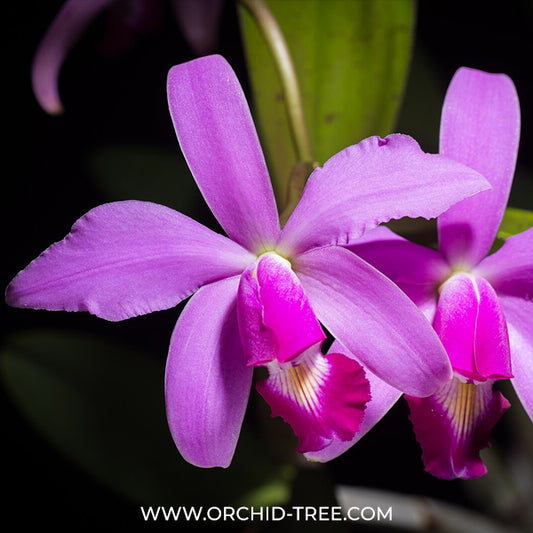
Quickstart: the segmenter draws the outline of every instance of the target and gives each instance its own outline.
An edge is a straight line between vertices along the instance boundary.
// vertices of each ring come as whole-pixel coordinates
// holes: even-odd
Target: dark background
[[[61,72],[60,91],[67,112],[61,117],[50,117],[37,106],[30,87],[31,59],[42,35],[61,6],[61,1],[8,2],[4,7],[4,107],[3,234],[2,286],[49,244],[62,238],[76,219],[91,208],[110,199],[88,176],[87,159],[96,146],[117,141],[128,143],[147,142],[179,152],[167,108],[165,89],[166,73],[171,66],[194,57],[171,15],[167,11],[160,27],[149,35],[138,37],[131,48],[119,54],[101,54],[101,42],[107,28],[104,18],[98,19],[69,54]],[[507,2],[502,5],[437,0],[419,3],[414,60],[405,100],[397,130],[415,136],[426,151],[437,151],[440,106],[447,84],[460,65],[509,74],[516,84],[522,107],[522,133],[516,180],[509,205],[533,209],[533,156],[532,125],[533,93],[530,60],[532,56],[533,7],[530,1]],[[3,486],[2,521],[11,519],[27,525],[68,526],[76,530],[107,525],[134,529],[142,527],[137,506],[92,479],[48,444],[29,424],[5,392],[0,390],[2,413]],[[333,481],[430,496],[487,512],[460,481],[444,482],[423,473],[419,450],[407,420],[407,408],[402,401],[355,449],[327,465]],[[111,328],[88,316],[14,310],[2,306],[2,342],[11,332],[35,325],[110,332]],[[117,326],[114,335],[166,356],[170,335],[178,313],[170,310]],[[247,89],[247,83],[234,5],[229,1],[224,10],[218,51],[227,57]],[[492,439],[502,447],[510,446],[508,428],[502,421]],[[211,222],[204,208],[196,217]]]

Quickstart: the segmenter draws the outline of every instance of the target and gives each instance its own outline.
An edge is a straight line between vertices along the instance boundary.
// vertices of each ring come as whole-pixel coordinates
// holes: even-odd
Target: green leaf
[[[533,212],[527,210],[509,207],[505,211],[497,236],[499,238],[504,240],[513,235],[523,232],[533,226]]]
[[[305,114],[316,161],[321,164],[338,151],[371,135],[386,135],[392,132],[404,92],[412,47],[415,12],[413,0],[308,0],[264,0],[276,18],[285,37],[294,62],[301,89]],[[270,54],[255,22],[242,6],[240,18],[258,123],[276,192],[280,205],[284,205],[286,185],[291,169],[297,162],[289,131],[281,86]]]
[[[142,145],[116,145],[102,146],[93,152],[89,161],[90,176],[97,188],[111,200],[135,199],[159,203],[175,209],[185,214],[191,215],[201,200],[201,196],[184,159],[178,150],[166,150],[154,146]]]
[[[165,418],[163,393],[164,363],[149,355],[87,334],[46,330],[30,330],[15,334],[8,339],[0,355],[0,374],[6,390],[21,412],[41,435],[88,475],[136,503],[159,505],[178,504],[249,505],[270,505],[283,503],[288,499],[292,470],[274,460],[250,432],[243,430],[232,465],[227,469],[201,469],[186,463],[174,446]]]

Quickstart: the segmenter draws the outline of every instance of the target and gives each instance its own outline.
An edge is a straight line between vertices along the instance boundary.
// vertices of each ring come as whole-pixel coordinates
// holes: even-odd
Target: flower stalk
[[[306,124],[299,85],[293,61],[287,43],[275,18],[263,0],[239,0],[243,7],[247,9],[257,24],[260,31],[264,37],[271,54],[280,78],[289,122],[298,162],[314,162],[314,157]]]
[[[280,222],[283,227],[286,222],[299,201],[305,186],[307,180],[314,169],[315,166],[308,162],[298,162],[292,169],[289,177],[285,205],[280,214]]]

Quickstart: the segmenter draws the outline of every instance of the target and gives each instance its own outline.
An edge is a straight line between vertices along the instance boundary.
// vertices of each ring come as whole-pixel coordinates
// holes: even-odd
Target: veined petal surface
[[[331,244],[348,245],[367,231],[388,220],[401,218],[405,216],[431,218],[439,215],[454,203],[489,187],[485,179],[472,169],[439,155],[424,153],[415,140],[406,135],[394,134],[385,138],[371,137],[334,155],[320,168],[315,169],[308,180],[301,199],[283,229],[278,249],[289,255],[294,255],[312,248]]]
[[[230,238],[252,251],[258,253],[273,248],[279,234],[279,219],[271,183],[265,161],[245,96],[234,72],[225,59],[216,54],[175,66],[168,73],[167,90],[170,112],[181,148],[191,171],[209,207]]]
[[[454,371],[469,379],[484,381],[488,379],[503,379],[512,377],[511,362],[508,333],[505,319],[495,292],[488,282],[482,278],[464,273],[459,273],[454,275],[442,285],[433,326],[448,353]]]
[[[499,295],[515,295],[529,301],[533,300],[533,227],[523,232],[507,238],[501,248],[481,261],[473,271],[487,279]]]
[[[9,305],[51,310],[86,311],[108,320],[116,321],[172,307],[188,296],[202,285],[223,278],[240,274],[255,257],[246,250],[223,236],[212,231],[191,219],[169,208],[149,202],[125,201],[101,205],[90,211],[76,222],[65,239],[52,245],[15,277],[6,290],[6,300]]]
[[[390,385],[401,391],[420,396],[429,396],[445,381],[451,378],[451,368],[445,351],[429,322],[410,299],[390,280],[370,265],[349,251],[338,247],[325,247],[307,252],[295,258],[293,266],[320,321],[366,368]]]
[[[507,320],[511,349],[511,353],[514,377],[511,381],[522,404],[532,421],[533,421],[533,331],[532,323],[533,311],[533,302],[511,296],[500,296],[500,301]]]
[[[240,333],[246,355],[248,365],[263,365],[274,360],[281,363],[292,360],[312,346],[322,344],[325,335],[311,307],[299,280],[292,270],[288,261],[274,253],[267,253],[260,257],[257,262],[250,265],[241,277],[238,300],[238,316]]]
[[[167,418],[171,432],[177,447],[185,459],[196,466],[207,467],[228,467],[232,459],[245,413],[252,379],[252,369],[246,366],[238,331],[236,312],[236,300],[239,278],[234,277],[202,287],[187,304],[179,318],[172,336],[165,374],[165,391]]]
[[[365,407],[363,419],[359,429],[351,440],[342,440],[335,434],[329,444],[320,450],[305,453],[306,459],[322,462],[326,462],[339,456],[346,451],[357,442],[371,429],[376,425],[397,401],[401,397],[402,392],[389,385],[371,373],[368,369],[364,369],[366,378],[370,386],[370,399]],[[339,353],[355,360],[355,357],[341,345],[338,341],[334,341],[328,353]]]
[[[440,153],[464,164],[478,171],[491,183],[492,189],[458,203],[438,218],[439,248],[451,264],[465,267],[473,267],[486,256],[492,245],[505,210],[513,177],[518,148],[520,131],[520,112],[518,98],[513,82],[505,74],[492,74],[464,67],[456,72],[448,89],[442,111],[440,135]]]
[[[32,80],[33,90],[38,101],[42,108],[49,113],[54,114],[61,113],[63,109],[58,90],[58,75],[65,56],[83,31],[102,10],[117,0],[67,0],[54,20],[40,43],[34,58],[32,68]]]
[[[487,469],[479,455],[480,449],[490,446],[489,440],[492,429],[503,414],[511,406],[499,391],[492,391],[494,381],[487,381],[478,385],[463,382],[454,377],[434,395],[427,398],[417,398],[406,396],[411,411],[410,418],[418,441],[422,448],[422,458],[426,471],[437,477],[445,479],[470,479],[478,477],[486,473]]]
[[[376,268],[399,286],[419,308],[431,322],[435,313],[437,301],[437,289],[440,282],[447,277],[450,269],[448,264],[438,251],[410,242],[385,227],[381,226],[367,233],[350,245],[346,247]]]
[[[281,416],[293,429],[300,441],[298,451],[302,453],[320,450],[334,439],[349,441],[360,427],[366,404],[370,398],[370,389],[363,370],[358,362],[339,353],[321,354],[318,346],[306,351],[298,361],[280,365],[276,362],[268,365],[269,377],[257,383],[258,391],[271,407],[272,416]]]

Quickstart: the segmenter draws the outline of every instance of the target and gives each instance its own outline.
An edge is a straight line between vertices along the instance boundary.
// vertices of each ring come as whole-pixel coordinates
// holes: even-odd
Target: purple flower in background
[[[495,380],[510,378],[527,413],[533,419],[533,228],[508,238],[502,248],[488,256],[504,213],[512,181],[519,142],[520,116],[518,99],[513,83],[508,77],[461,67],[451,82],[442,111],[440,150],[442,154],[461,162],[482,173],[492,185],[492,189],[458,203],[438,218],[439,251],[413,244],[384,228],[378,228],[349,249],[375,266],[399,285],[428,317],[446,348],[454,376],[429,398],[407,397],[415,433],[422,448],[425,469],[432,474],[445,479],[478,477],[487,471],[479,455],[480,448],[488,446],[492,428],[510,404],[500,393],[492,390]],[[373,414],[353,441],[358,440],[392,405],[401,394],[367,373],[372,387],[373,400],[366,409]],[[337,442],[337,450],[340,454],[349,444]]]
[[[60,114],[63,110],[58,90],[58,75],[66,55],[81,35],[96,17],[107,9],[111,28],[104,42],[104,48],[116,50],[131,45],[134,33],[149,33],[163,20],[164,8],[164,0],[67,0],[50,26],[39,45],[34,58],[32,69],[32,84],[34,93],[41,107],[50,114]],[[215,46],[217,31],[223,4],[222,0],[170,0],[178,23],[191,48],[199,55],[212,52]]]
[[[172,119],[185,158],[204,197],[229,239],[169,208],[148,202],[128,201],[99,205],[76,222],[67,238],[51,246],[15,277],[5,293],[9,305],[53,310],[88,311],[104,319],[115,321],[169,308],[192,295],[179,318],[171,339],[165,378],[168,423],[177,446],[185,459],[201,467],[230,465],[247,404],[254,366],[266,366],[270,376],[258,384],[259,391],[271,406],[273,416],[281,415],[300,437],[300,452],[319,451],[336,439],[342,442],[352,439],[360,425],[369,396],[368,383],[352,352],[386,383],[412,395],[429,396],[452,375],[445,352],[430,324],[409,298],[389,279],[342,246],[348,244],[381,222],[404,216],[435,217],[455,202],[490,186],[478,173],[443,156],[424,154],[414,140],[404,135],[370,138],[337,154],[311,174],[299,203],[281,231],[271,182],[245,97],[232,69],[221,56],[210,56],[173,67],[168,75],[168,97]],[[320,349],[325,336],[319,321],[351,352],[348,356],[333,351],[323,356]]]

